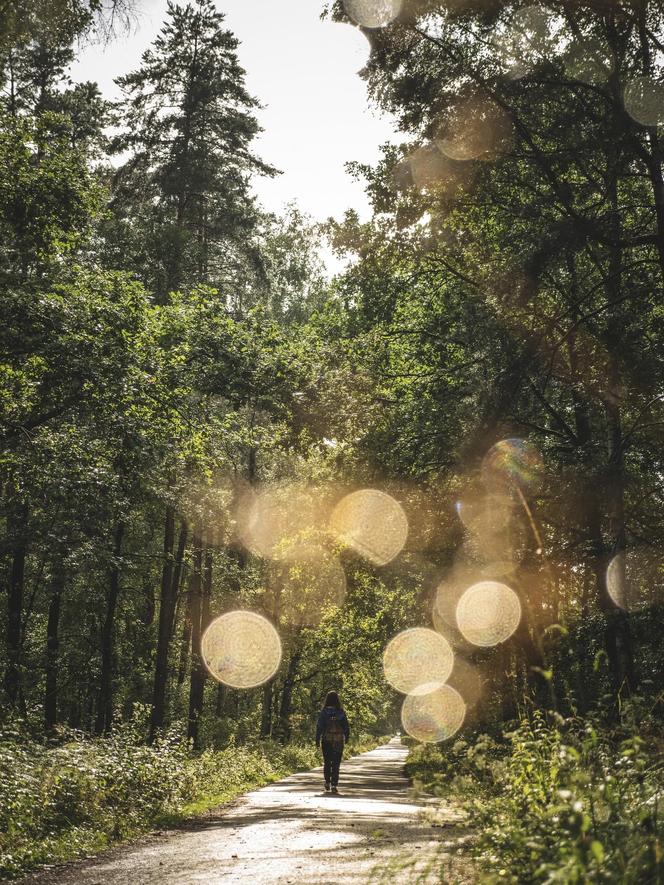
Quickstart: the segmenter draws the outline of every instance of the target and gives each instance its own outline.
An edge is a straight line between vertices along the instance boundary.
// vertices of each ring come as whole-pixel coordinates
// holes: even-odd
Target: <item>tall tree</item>
[[[254,115],[257,105],[244,86],[244,72],[237,59],[237,39],[223,25],[224,18],[209,0],[182,6],[168,2],[166,23],[151,47],[143,54],[141,68],[116,80],[125,95],[120,107],[123,132],[115,141],[116,149],[130,152],[130,157],[119,170],[114,185],[113,205],[118,221],[113,236],[124,244],[131,228],[139,220],[137,235],[130,243],[137,271],[162,303],[169,292],[183,285],[210,282],[225,292],[232,286],[234,263],[247,251],[257,214],[249,188],[252,173],[273,174],[272,170],[251,153],[250,144],[260,130]]]

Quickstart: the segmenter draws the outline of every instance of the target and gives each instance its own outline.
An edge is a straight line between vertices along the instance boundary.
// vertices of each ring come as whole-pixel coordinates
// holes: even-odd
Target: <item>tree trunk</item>
[[[186,521],[182,520],[174,566],[171,591],[172,601],[170,630],[171,636],[174,634],[176,625],[178,618],[178,613],[186,580],[186,573],[185,554],[188,541],[189,531],[188,525]]]
[[[64,588],[64,571],[61,556],[55,564],[50,589],[50,598],[48,614],[45,666],[44,722],[46,731],[52,731],[57,723],[58,671],[59,641],[59,629],[62,593]]]
[[[664,280],[664,177],[662,171],[662,153],[658,131],[658,127],[648,127],[648,139],[650,150],[646,163],[650,179],[653,194],[657,232],[656,243],[661,275]],[[649,39],[647,31],[647,20],[648,4],[645,2],[637,5],[638,28],[641,51],[642,75],[649,79],[653,77],[653,67]]]
[[[190,584],[191,656],[191,667],[188,724],[188,736],[193,742],[194,749],[198,749],[199,735],[199,721],[203,706],[205,677],[206,673],[201,654],[202,618],[202,541],[200,527],[194,536],[194,561]]]
[[[116,525],[114,537],[113,558],[110,569],[108,590],[106,604],[106,611],[101,633],[101,672],[96,724],[96,733],[109,732],[112,726],[113,710],[114,635],[115,631],[115,617],[120,590],[120,558],[124,533],[124,526],[121,522]]]
[[[290,720],[292,700],[292,693],[301,655],[301,651],[296,651],[292,653],[282,688],[278,724],[278,738],[283,743],[287,743],[291,735],[291,729]]]
[[[622,291],[622,251],[619,245],[622,231],[616,172],[612,177],[609,192],[611,203],[611,233],[615,245],[610,247],[608,274],[605,285],[607,303],[611,306],[607,314],[606,340],[608,355],[606,387],[604,403],[608,435],[608,466],[607,485],[609,530],[611,541],[611,555],[624,554],[626,537],[624,502],[625,482],[624,445],[621,420],[622,380],[617,356],[622,338],[623,326],[619,298]],[[630,692],[636,687],[630,624],[628,612],[614,605],[608,592],[605,561],[602,571],[602,600],[607,616],[605,645],[615,686],[617,706],[621,694]],[[617,154],[614,161],[617,172],[620,159]],[[618,589],[620,595],[624,590],[624,586]]]
[[[173,611],[173,549],[175,529],[175,519],[174,508],[168,504],[165,514],[162,575],[160,597],[160,604],[152,710],[150,729],[150,741],[154,738],[156,730],[163,726],[165,717],[168,657]]]
[[[5,675],[5,688],[9,704],[13,708],[25,713],[25,708],[22,689],[21,660],[21,620],[23,603],[25,572],[25,565],[27,550],[24,535],[25,525],[24,520],[20,518],[18,527],[20,534],[13,547],[11,568],[8,589],[8,607],[6,632],[7,660]]]
[[[273,690],[274,682],[271,680],[263,686],[262,701],[262,709],[260,735],[263,739],[270,737],[272,730],[272,714]]]
[[[180,688],[185,682],[192,638],[191,607],[191,590],[187,590],[187,597],[185,605],[184,620],[182,627],[182,633],[180,643],[180,652],[177,681],[178,688]]]
[[[222,683],[218,683],[215,710],[215,715],[217,719],[223,718],[225,712],[227,695],[227,687]]]
[[[618,556],[617,568],[612,569],[612,594],[607,584],[607,574],[608,560],[603,563],[604,600],[607,612],[607,623],[605,635],[605,644],[617,696],[633,693],[636,684],[630,621],[627,609],[627,592],[624,562],[626,543],[626,533],[624,503],[625,480],[624,471],[624,457],[620,408],[617,388],[613,386],[617,379],[617,373],[612,372],[612,384],[606,404],[606,412],[609,437],[609,473],[607,485],[608,499],[609,532],[612,543],[610,558]]]

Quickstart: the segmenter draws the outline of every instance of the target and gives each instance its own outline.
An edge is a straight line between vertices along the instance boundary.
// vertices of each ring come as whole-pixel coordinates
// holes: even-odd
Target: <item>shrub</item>
[[[577,883],[594,882],[631,884],[662,881],[664,870],[662,805],[664,801],[664,765],[658,741],[615,729],[611,731],[595,722],[559,718],[551,725],[538,713],[520,723],[499,742],[484,734],[469,743],[462,740],[440,747],[414,747],[409,756],[408,771],[421,787],[439,795],[454,795],[465,807],[478,830],[477,851],[486,871],[485,882],[541,883]]]
[[[62,861],[103,849],[113,842],[138,834],[165,820],[172,821],[228,800],[249,788],[275,780],[291,772],[320,765],[320,755],[315,746],[283,745],[267,741],[237,746],[232,742],[224,750],[208,750],[192,756],[188,746],[176,733],[166,734],[151,746],[142,742],[140,723],[136,719],[121,727],[110,737],[90,739],[76,732],[61,732],[57,746],[36,740],[20,727],[5,727],[0,733],[0,876],[12,878],[42,863]],[[363,735],[365,750],[377,742]]]

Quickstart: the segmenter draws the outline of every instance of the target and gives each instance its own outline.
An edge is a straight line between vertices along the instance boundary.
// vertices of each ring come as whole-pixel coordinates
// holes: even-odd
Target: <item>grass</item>
[[[417,789],[449,799],[464,809],[477,834],[473,850],[483,872],[482,883],[613,883],[627,885],[664,882],[664,769],[660,728],[639,715],[640,735],[632,725],[607,726],[599,721],[532,714],[500,735],[479,734],[444,745],[412,745],[406,768]]]
[[[267,741],[228,747],[192,755],[186,743],[175,734],[166,735],[150,747],[143,742],[139,728],[130,722],[109,737],[91,739],[78,734],[61,734],[57,742],[47,743],[33,738],[19,728],[5,728],[0,734],[0,879],[9,880],[45,864],[61,863],[93,854],[161,826],[175,825],[228,803],[246,791],[265,785],[298,770],[307,770],[322,763],[314,743],[284,746]],[[365,735],[348,747],[348,754],[364,752],[382,741]]]

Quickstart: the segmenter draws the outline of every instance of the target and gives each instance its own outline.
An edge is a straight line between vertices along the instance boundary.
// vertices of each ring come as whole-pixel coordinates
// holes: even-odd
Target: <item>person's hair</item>
[[[341,709],[341,704],[338,693],[333,690],[329,690],[326,696],[323,707],[333,707],[337,709]]]

